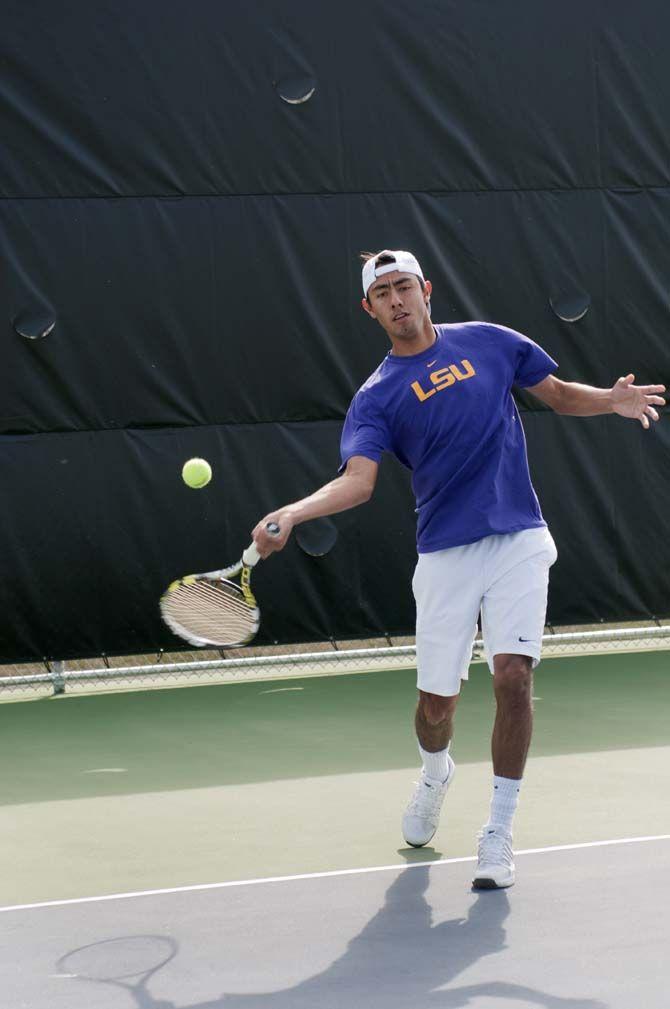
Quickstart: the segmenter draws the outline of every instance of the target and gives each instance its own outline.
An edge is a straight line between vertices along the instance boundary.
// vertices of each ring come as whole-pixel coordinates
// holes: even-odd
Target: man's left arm
[[[627,418],[638,419],[646,430],[650,427],[650,419],[658,422],[659,416],[654,406],[665,406],[665,401],[658,393],[665,393],[665,386],[661,385],[634,386],[634,375],[630,374],[618,379],[611,389],[601,389],[577,383],[564,382],[551,375],[536,385],[527,387],[528,391],[552,408],[556,412],[561,414],[584,417],[615,413]]]

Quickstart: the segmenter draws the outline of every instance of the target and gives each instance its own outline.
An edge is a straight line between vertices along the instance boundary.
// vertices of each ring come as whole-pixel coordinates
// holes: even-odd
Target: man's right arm
[[[369,500],[375,487],[379,464],[363,456],[353,456],[348,461],[344,473],[309,496],[269,513],[254,528],[252,535],[261,556],[266,558],[270,553],[283,549],[294,526],[314,518],[328,516],[352,508]],[[276,523],[280,529],[279,536],[270,536],[266,530],[266,525],[271,522]]]

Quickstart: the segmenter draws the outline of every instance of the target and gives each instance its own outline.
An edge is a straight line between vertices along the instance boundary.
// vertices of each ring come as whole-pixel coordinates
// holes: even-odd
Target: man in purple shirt
[[[449,748],[461,681],[467,677],[479,616],[496,699],[492,746],[494,780],[489,819],[478,835],[478,864],[472,885],[480,889],[513,885],[512,824],[532,732],[532,671],[539,662],[545,621],[549,569],[558,556],[530,480],[523,427],[511,393],[514,385],[526,388],[557,412],[579,416],[614,413],[639,420],[645,429],[659,417],[654,405],[664,405],[662,385],[635,387],[633,374],[621,378],[608,390],[557,380],[555,361],[530,339],[505,327],[482,322],[433,325],[430,316],[431,285],[409,251],[385,251],[363,256],[363,309],[384,327],[392,350],[354,396],[342,430],[340,476],[308,497],[265,515],[252,532],[262,557],[283,548],[295,524],[360,505],[372,495],[382,454],[389,451],[411,470],[416,501],[418,562],[412,582],[417,608],[416,636],[418,701],[415,726],[423,767],[401,825],[406,842],[420,848],[435,834],[444,797],[456,770]],[[281,534],[271,538],[265,529],[268,522],[279,524]]]

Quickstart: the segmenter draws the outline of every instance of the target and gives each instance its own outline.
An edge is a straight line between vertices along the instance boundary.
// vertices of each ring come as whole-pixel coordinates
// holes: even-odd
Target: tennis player
[[[461,681],[467,678],[479,617],[497,705],[492,737],[493,789],[488,819],[478,836],[478,864],[472,884],[477,888],[509,887],[515,880],[511,830],[532,732],[532,675],[540,659],[546,612],[549,571],[558,555],[530,480],[523,427],[511,393],[513,385],[527,389],[561,415],[589,416],[614,413],[637,420],[646,428],[659,417],[654,405],[663,405],[663,385],[635,386],[633,374],[621,378],[608,390],[556,379],[557,363],[532,340],[507,327],[481,322],[433,325],[430,314],[431,287],[413,253],[386,250],[365,257],[362,271],[363,309],[384,328],[392,345],[389,353],[352,399],[342,431],[340,476],[310,496],[265,515],[252,532],[261,556],[282,549],[296,524],[357,506],[372,497],[382,453],[391,452],[410,470],[416,498],[418,561],[412,581],[417,611],[416,640],[419,691],[415,725],[423,769],[401,823],[406,843],[418,847],[428,844],[436,830],[444,797],[454,777],[455,766],[449,750]],[[268,536],[265,526],[275,521],[281,529],[279,537]]]

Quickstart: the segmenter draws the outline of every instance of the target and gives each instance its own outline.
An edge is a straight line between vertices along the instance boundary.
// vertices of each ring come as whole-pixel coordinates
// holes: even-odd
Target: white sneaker
[[[515,867],[513,859],[512,836],[490,825],[485,825],[478,835],[478,865],[472,886],[477,889],[491,889],[508,887],[513,885],[515,880]]]
[[[420,847],[428,843],[433,836],[437,828],[442,803],[455,772],[455,765],[451,757],[447,753],[448,769],[448,776],[444,782],[426,776],[422,767],[420,778],[402,819],[402,830],[405,841],[411,846]]]

